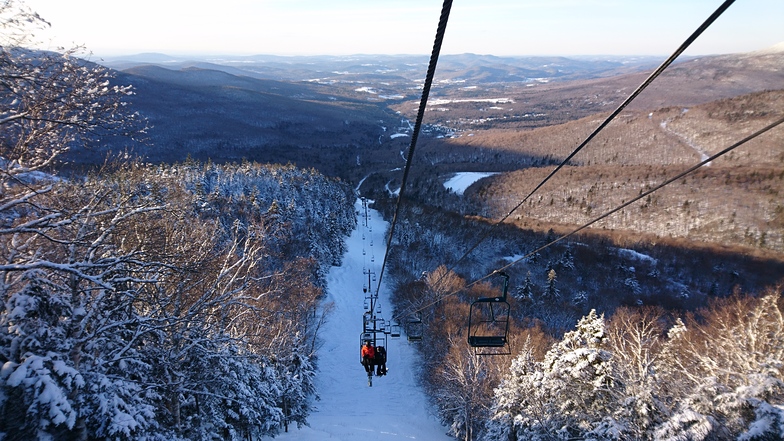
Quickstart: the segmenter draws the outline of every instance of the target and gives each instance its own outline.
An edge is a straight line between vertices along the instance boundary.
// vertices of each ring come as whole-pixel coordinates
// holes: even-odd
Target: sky
[[[253,55],[430,54],[442,6],[441,0],[223,0],[219,1],[141,0],[126,2],[110,0],[21,0],[51,24],[48,30],[36,33],[40,46],[51,49],[81,45],[98,57],[156,52],[172,55]],[[475,53],[503,56],[554,55],[669,55],[722,4],[720,0],[454,0],[441,54]],[[738,0],[687,51],[688,56],[744,52],[767,48],[784,41],[784,0]]]
[[[413,440],[448,441],[455,439],[446,435],[447,428],[440,424],[417,382],[418,356],[413,343],[409,343],[404,336],[388,341],[388,375],[374,378],[372,387],[368,387],[366,374],[359,361],[360,337],[364,307],[363,287],[367,281],[365,270],[370,270],[378,274],[385,250],[385,232],[388,225],[377,211],[370,209],[367,227],[363,217],[357,228],[347,240],[347,250],[340,267],[332,267],[327,278],[327,300],[335,305],[321,333],[324,344],[318,350],[319,372],[315,382],[320,399],[314,402],[315,407],[308,419],[309,427],[293,428],[287,433],[277,436],[274,440],[319,441],[331,439],[346,441],[409,441]],[[383,282],[378,294],[382,317],[390,320],[389,291]],[[357,200],[356,209],[364,214],[361,202]]]

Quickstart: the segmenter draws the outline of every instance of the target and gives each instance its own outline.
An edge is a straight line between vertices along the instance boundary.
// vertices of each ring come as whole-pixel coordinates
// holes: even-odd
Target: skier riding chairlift
[[[375,351],[376,351],[374,359],[374,362],[377,367],[376,374],[377,376],[381,376],[386,375],[387,371],[386,364],[386,351],[384,346],[376,346]]]
[[[362,364],[368,374],[372,374],[373,370],[374,362],[376,355],[376,351],[372,344],[370,340],[366,340],[364,345],[361,350]]]

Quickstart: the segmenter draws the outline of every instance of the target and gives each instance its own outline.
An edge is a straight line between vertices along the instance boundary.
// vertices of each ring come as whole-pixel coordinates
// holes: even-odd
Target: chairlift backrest
[[[409,341],[421,341],[423,338],[424,329],[424,325],[421,319],[417,316],[411,316],[406,323],[406,331],[407,337]]]
[[[505,278],[503,291],[503,295],[499,297],[491,297],[479,298],[472,303],[469,310],[468,335],[467,339],[469,345],[475,348],[501,348],[503,350],[484,354],[485,355],[508,353],[508,332],[510,317],[510,306],[506,299],[509,277],[504,273],[500,274]]]
[[[401,326],[398,324],[392,324],[390,327],[390,336],[393,338],[399,338],[401,335]]]

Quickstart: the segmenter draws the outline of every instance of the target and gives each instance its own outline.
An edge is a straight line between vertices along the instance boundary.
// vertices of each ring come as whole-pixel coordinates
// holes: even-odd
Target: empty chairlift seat
[[[497,297],[486,297],[477,299],[471,304],[469,312],[468,335],[468,344],[475,348],[494,348],[493,352],[477,351],[479,355],[499,355],[509,353],[507,347],[510,316],[510,306],[506,299],[509,277],[504,273],[500,273],[504,278],[503,296]]]

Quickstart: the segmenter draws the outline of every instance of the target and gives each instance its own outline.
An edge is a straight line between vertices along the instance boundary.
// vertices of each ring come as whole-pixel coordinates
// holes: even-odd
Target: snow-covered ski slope
[[[454,440],[446,434],[447,429],[439,423],[416,380],[417,360],[414,344],[407,341],[404,334],[400,339],[389,339],[387,376],[373,377],[373,387],[368,387],[366,374],[359,361],[360,339],[364,298],[363,285],[367,283],[366,269],[378,274],[385,250],[387,224],[375,210],[369,210],[369,219],[367,228],[361,201],[357,201],[356,208],[361,213],[357,228],[347,241],[347,252],[340,267],[332,267],[328,277],[328,302],[334,302],[334,308],[321,333],[322,345],[318,351],[318,365],[317,390],[320,400],[314,402],[314,409],[308,419],[310,427],[290,427],[288,433],[283,433],[275,439],[306,441],[341,440],[347,441],[390,440]],[[392,317],[388,290],[382,285],[379,296],[383,317],[388,320]]]

